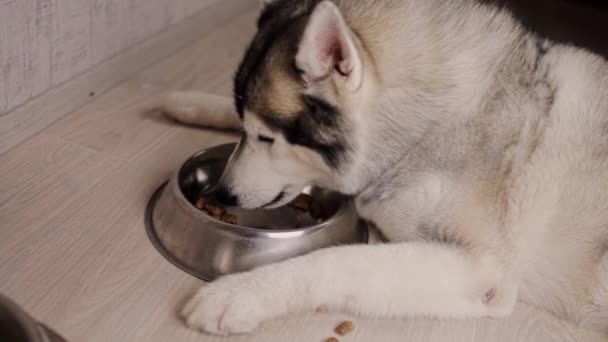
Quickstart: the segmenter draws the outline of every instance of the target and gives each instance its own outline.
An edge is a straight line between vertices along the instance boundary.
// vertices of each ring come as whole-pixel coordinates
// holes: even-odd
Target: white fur
[[[397,317],[412,315],[441,315],[458,317],[503,316],[510,312],[515,303],[516,288],[505,286],[500,264],[492,260],[477,260],[457,249],[444,248],[436,245],[408,243],[382,246],[360,246],[342,247],[323,250],[278,264],[262,267],[252,272],[226,277],[200,289],[181,312],[190,327],[217,334],[243,333],[251,331],[264,321],[292,313],[298,313],[317,309],[332,310],[346,310],[352,313],[373,313],[378,316]],[[403,260],[396,270],[393,260]],[[493,297],[489,306],[487,301],[488,295]]]
[[[261,131],[277,140],[272,147],[252,140],[248,157],[238,158],[228,172],[240,196],[250,196],[247,206],[258,206],[287,184],[314,184],[357,195],[357,209],[364,218],[374,221],[392,245],[335,247],[245,273],[227,276],[199,290],[182,312],[190,327],[217,334],[250,332],[267,319],[322,308],[383,317],[418,315],[461,317],[502,316],[510,313],[517,298],[592,328],[608,332],[608,132],[608,62],[587,52],[558,44],[551,47],[525,32],[507,13],[468,1],[337,1],[320,3],[306,32],[297,60],[309,81],[307,92],[322,95],[339,104],[349,116],[355,151],[348,166],[333,173],[314,152],[288,144],[280,134],[270,132],[254,115],[245,115],[245,129],[251,140]],[[327,80],[315,80],[327,70],[327,61],[319,58],[315,35],[327,24],[339,26],[340,42],[353,51],[348,70],[360,70],[361,80],[343,83],[336,74]],[[196,105],[185,111],[181,103],[173,104],[169,113],[182,121],[204,124],[234,126],[234,119],[215,115],[228,110],[207,111],[207,99],[184,101]],[[349,90],[347,95],[338,96],[327,89]],[[349,36],[356,31],[364,44]],[[542,57],[539,46],[549,49]]]

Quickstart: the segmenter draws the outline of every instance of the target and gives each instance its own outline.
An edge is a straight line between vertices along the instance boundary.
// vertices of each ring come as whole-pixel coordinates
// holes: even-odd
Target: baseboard
[[[213,30],[217,25],[259,5],[259,0],[219,0],[203,10],[173,27],[118,55],[96,66],[82,74],[52,89],[38,97],[5,114],[0,117],[0,156],[12,149],[66,115],[82,107],[99,95],[114,87],[158,61],[165,58],[198,39],[207,32]]]

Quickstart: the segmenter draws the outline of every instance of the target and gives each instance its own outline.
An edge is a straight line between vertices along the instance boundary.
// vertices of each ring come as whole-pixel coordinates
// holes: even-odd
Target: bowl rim
[[[159,236],[154,217],[155,212],[162,196],[166,196],[165,191],[171,191],[169,187],[171,179],[164,182],[153,192],[145,208],[144,223],[147,235],[152,244],[161,255],[171,264],[190,275],[206,282],[210,282],[221,276],[230,273],[219,274],[215,274],[203,271],[190,264],[183,259],[177,256],[166,247],[164,242]],[[271,238],[275,240],[282,239],[296,239],[309,234],[303,230],[302,235],[284,235],[291,233],[279,231],[262,230],[254,236],[260,238]],[[357,216],[356,225],[360,240],[355,243],[361,244],[369,244],[369,227],[368,223]],[[239,238],[247,238],[248,236],[244,234],[240,234],[240,229],[229,231],[238,235]],[[224,230],[226,227],[213,226],[216,228]],[[309,233],[312,234],[320,230],[315,230]],[[235,226],[238,228],[243,226]]]
[[[283,233],[306,232],[311,232],[325,228],[333,223],[341,217],[350,208],[356,215],[355,221],[359,220],[358,215],[356,213],[352,199],[343,202],[331,217],[315,225],[288,229],[267,229],[251,227],[228,223],[214,218],[205,214],[191,203],[185,196],[180,186],[180,175],[184,167],[189,163],[207,153],[212,149],[218,149],[224,147],[232,146],[236,147],[237,143],[227,143],[208,147],[192,155],[184,161],[173,175],[169,182],[171,186],[164,189],[172,192],[181,208],[190,212],[193,212],[196,217],[205,219],[226,230],[233,231],[239,233],[246,232],[250,232],[258,234],[265,233],[274,237],[278,234]]]

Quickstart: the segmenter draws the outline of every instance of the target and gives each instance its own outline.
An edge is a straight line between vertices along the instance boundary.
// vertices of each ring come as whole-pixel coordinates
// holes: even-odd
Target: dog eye
[[[261,142],[272,144],[275,140],[273,138],[266,136],[262,135],[258,135],[258,140]]]

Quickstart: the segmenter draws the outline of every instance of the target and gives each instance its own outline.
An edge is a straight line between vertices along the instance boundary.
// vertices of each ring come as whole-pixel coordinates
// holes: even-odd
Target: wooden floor
[[[175,314],[182,303],[202,282],[179,270],[160,256],[148,240],[143,223],[144,208],[150,195],[189,155],[207,146],[234,140],[234,136],[179,126],[164,119],[155,108],[166,91],[178,88],[195,88],[223,94],[230,93],[230,77],[254,28],[255,13],[247,13],[224,25],[188,48],[161,62],[70,115],[0,157],[0,291],[14,299],[33,315],[73,341],[260,341],[321,342],[331,335],[333,327],[346,316],[340,315],[314,314],[289,318],[268,323],[257,334],[223,339],[202,335],[185,328]],[[605,337],[581,330],[522,303],[509,320],[443,321],[420,318],[397,320],[380,320],[353,318],[357,326],[356,332],[341,341],[607,341]]]

